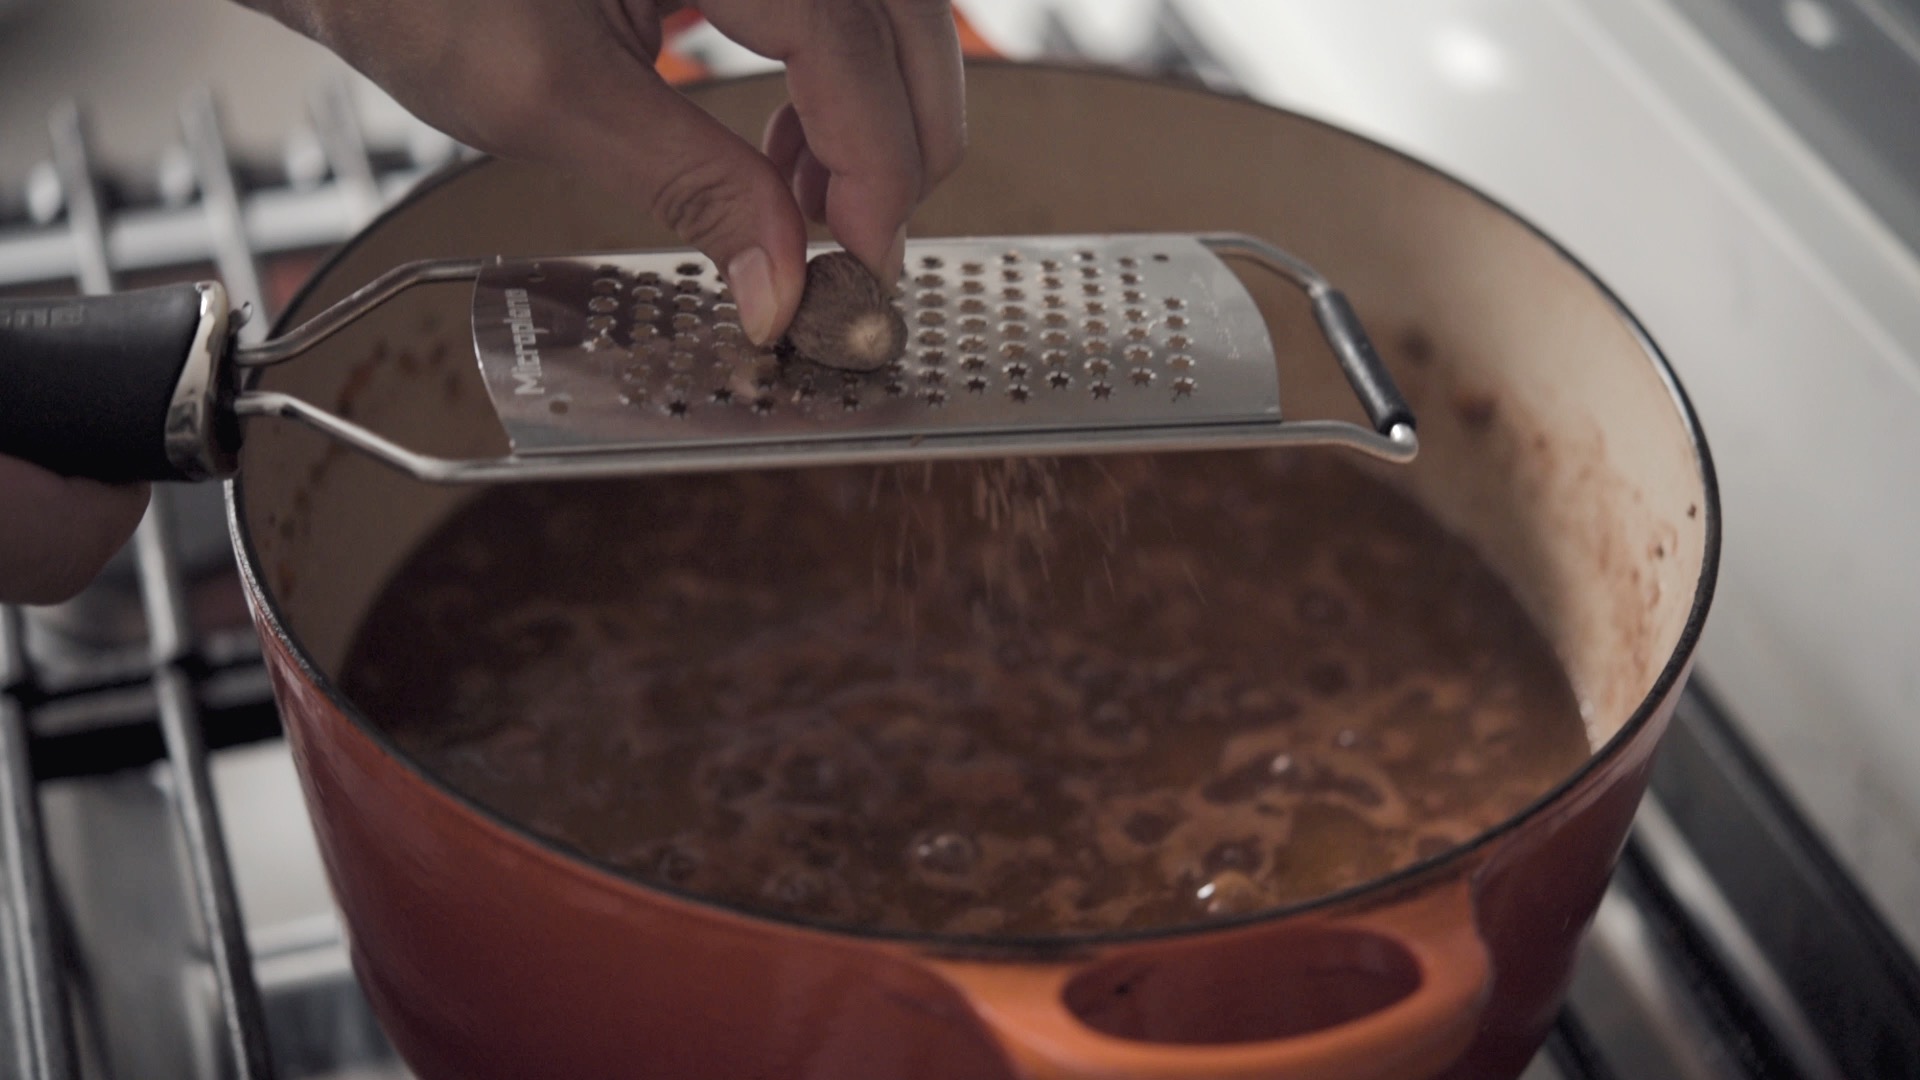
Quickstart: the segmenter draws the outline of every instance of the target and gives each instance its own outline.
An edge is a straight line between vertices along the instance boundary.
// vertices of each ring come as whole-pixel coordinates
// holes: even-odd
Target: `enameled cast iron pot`
[[[1321,902],[1197,930],[1025,944],[835,932],[736,911],[636,882],[557,848],[444,787],[396,749],[332,680],[357,625],[410,549],[474,492],[419,485],[290,423],[252,423],[231,497],[232,523],[280,705],[361,980],[386,1031],[425,1080],[657,1078],[1213,1077],[1396,1078],[1517,1076],[1543,1039],[1646,782],[1648,765],[1684,681],[1713,586],[1719,522],[1711,465],[1694,416],[1672,375],[1630,317],[1579,265],[1524,223],[1457,182],[1361,139],[1293,114],[1201,91],[1106,74],[987,64],[970,72],[971,156],[916,217],[917,235],[1236,229],[1271,239],[1312,261],[1353,298],[1422,421],[1419,463],[1384,472],[1499,569],[1559,651],[1587,707],[1595,754],[1520,816],[1441,857]],[[392,266],[411,259],[678,246],[644,215],[569,178],[490,161],[445,177],[386,215],[320,273],[286,317],[291,326]],[[436,286],[360,321],[305,361],[260,373],[259,387],[298,393],[421,450],[460,455],[503,451],[474,368],[463,288]],[[1282,381],[1291,416],[1347,415],[1352,400],[1298,300],[1262,294],[1288,369]],[[706,84],[689,92],[730,126],[753,133],[782,98],[782,83],[771,77]]]

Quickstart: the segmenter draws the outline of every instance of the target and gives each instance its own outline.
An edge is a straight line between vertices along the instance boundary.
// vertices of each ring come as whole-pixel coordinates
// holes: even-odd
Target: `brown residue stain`
[[[1690,504],[1687,510],[1687,515],[1689,519],[1693,519],[1697,518],[1699,509],[1697,504]]]
[[[1470,432],[1483,433],[1489,430],[1497,416],[1499,402],[1490,394],[1464,392],[1455,396],[1453,407],[1463,426]]]
[[[1408,364],[1417,367],[1429,367],[1435,358],[1435,348],[1432,340],[1422,328],[1410,327],[1401,334],[1399,343],[1400,351]]]

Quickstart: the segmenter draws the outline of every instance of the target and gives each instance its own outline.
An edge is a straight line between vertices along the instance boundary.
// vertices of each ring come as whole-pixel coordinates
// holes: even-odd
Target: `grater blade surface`
[[[693,449],[832,458],[933,456],[960,447],[1124,442],[1130,430],[1162,440],[1225,426],[1280,423],[1278,368],[1267,326],[1247,289],[1214,251],[1191,234],[961,238],[910,241],[897,300],[910,330],[907,353],[878,373],[852,374],[778,357],[747,342],[731,299],[712,262],[694,252],[665,252],[491,260],[479,270],[472,309],[476,355],[491,399],[517,458]]]

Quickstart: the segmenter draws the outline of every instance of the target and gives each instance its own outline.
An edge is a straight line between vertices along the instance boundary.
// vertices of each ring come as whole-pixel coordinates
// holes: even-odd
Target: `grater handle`
[[[1315,316],[1375,430],[1390,437],[1398,427],[1414,428],[1416,419],[1365,331],[1353,306],[1340,290],[1327,286],[1322,290],[1309,290]]]
[[[1291,282],[1307,294],[1325,338],[1377,433],[1407,448],[1416,445],[1414,414],[1379,356],[1350,301],[1315,268],[1298,257],[1258,237],[1237,233],[1203,235],[1202,240],[1216,255],[1236,255],[1251,259]]]
[[[21,458],[59,474],[114,483],[201,479],[227,472],[238,436],[229,416],[221,423],[230,312],[224,288],[213,281],[78,298],[0,301],[0,454]]]

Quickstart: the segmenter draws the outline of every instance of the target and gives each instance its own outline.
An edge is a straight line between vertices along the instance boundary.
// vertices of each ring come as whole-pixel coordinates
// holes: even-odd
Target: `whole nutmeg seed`
[[[903,356],[907,343],[907,325],[883,286],[858,259],[842,250],[818,255],[809,261],[801,301],[785,337],[786,346],[797,356],[826,367],[855,372],[872,372]]]

